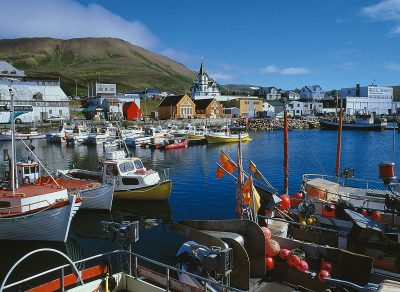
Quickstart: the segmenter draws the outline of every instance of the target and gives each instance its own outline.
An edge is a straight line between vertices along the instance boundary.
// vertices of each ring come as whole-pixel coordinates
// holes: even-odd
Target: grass
[[[142,115],[145,115],[146,113],[146,106],[147,108],[147,115],[150,115],[151,112],[157,112],[158,110],[158,105],[162,102],[159,100],[141,100],[140,106],[141,106]]]

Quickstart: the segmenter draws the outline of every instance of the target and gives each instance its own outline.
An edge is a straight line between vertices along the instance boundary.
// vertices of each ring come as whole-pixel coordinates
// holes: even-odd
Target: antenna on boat
[[[339,176],[340,168],[341,153],[342,135],[343,116],[342,100],[341,99],[340,105],[339,118],[339,122],[337,140],[337,148],[336,157],[335,176],[337,177]]]
[[[11,144],[11,169],[10,173],[11,187],[13,195],[14,197],[15,195],[15,191],[18,187],[18,182],[16,179],[16,169],[15,165],[16,159],[15,136],[15,124],[14,103],[14,93],[12,89],[12,85],[13,79],[8,79],[10,80],[9,91],[11,103],[10,111],[11,127],[11,137],[12,135]]]
[[[284,191],[287,196],[288,194],[288,148],[288,126],[287,107],[287,103],[285,99],[284,104]]]

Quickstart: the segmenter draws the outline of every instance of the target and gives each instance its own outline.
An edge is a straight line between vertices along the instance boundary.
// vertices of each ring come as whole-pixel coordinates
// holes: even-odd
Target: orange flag
[[[229,159],[228,155],[223,152],[224,151],[221,151],[220,160],[219,158],[219,163],[222,165],[224,165],[226,161],[230,160]]]
[[[235,171],[236,167],[236,165],[229,160],[227,160],[224,165],[225,170],[231,174]]]
[[[244,199],[243,203],[246,205],[249,205],[250,203],[252,187],[252,185],[251,181],[250,176],[248,176],[246,182],[243,187],[242,190]]]
[[[217,167],[216,178],[220,179],[221,178],[224,176],[225,172],[225,170],[219,165],[217,165]]]
[[[257,168],[255,164],[250,160],[250,164],[249,169],[251,172],[256,173],[257,172]]]

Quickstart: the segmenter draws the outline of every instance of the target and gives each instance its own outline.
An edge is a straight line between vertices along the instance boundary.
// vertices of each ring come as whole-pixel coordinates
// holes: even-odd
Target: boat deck
[[[12,191],[13,190],[0,190],[0,198],[9,198],[14,197],[25,198],[37,196],[52,193],[58,192],[63,189],[61,186],[61,188],[55,185],[27,185],[25,186],[21,186],[16,189],[15,194],[15,196]]]
[[[339,187],[339,194],[341,195],[355,197],[359,198],[372,197],[380,198],[385,197],[386,194],[390,194],[390,192],[386,190],[371,189],[359,188],[340,186]]]

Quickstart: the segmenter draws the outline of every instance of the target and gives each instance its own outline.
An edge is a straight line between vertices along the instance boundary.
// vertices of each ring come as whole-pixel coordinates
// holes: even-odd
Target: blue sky
[[[0,26],[0,38],[46,36],[68,38],[90,36],[108,36],[121,38],[177,60],[196,71],[203,56],[207,71],[221,83],[251,84],[265,86],[275,86],[287,89],[301,87],[306,84],[320,84],[326,89],[354,86],[357,82],[366,85],[374,81],[381,85],[400,85],[400,0],[350,0],[265,1],[261,0],[247,1],[211,1],[165,0],[155,1],[109,0],[43,0],[39,2],[24,0],[0,0],[2,6],[9,12],[18,5],[21,22]]]

